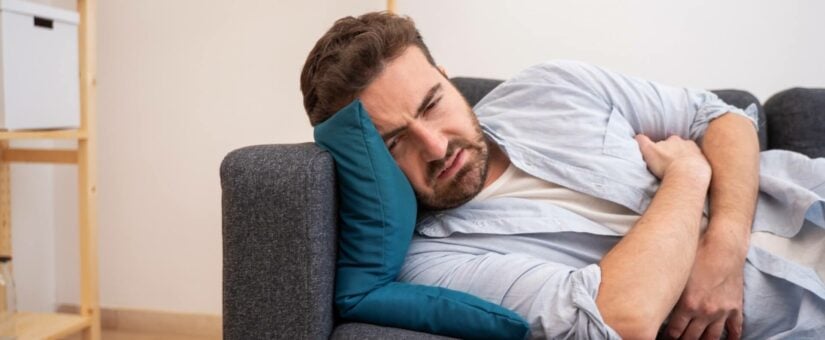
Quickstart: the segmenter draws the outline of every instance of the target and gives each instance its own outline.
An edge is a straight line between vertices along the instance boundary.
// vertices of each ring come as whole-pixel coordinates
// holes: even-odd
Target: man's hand
[[[674,339],[719,339],[726,328],[728,340],[741,338],[743,319],[743,270],[745,258],[736,246],[719,244],[718,238],[714,239],[702,236],[691,275],[681,296],[671,315],[665,335]],[[732,227],[730,226],[718,226],[716,231]]]
[[[659,179],[663,179],[668,172],[674,168],[693,169],[697,175],[702,174],[710,174],[711,170],[709,163],[696,143],[691,140],[685,140],[675,135],[671,136],[665,140],[657,142],[653,142],[645,135],[639,133],[635,138],[649,170]]]
[[[661,185],[646,210],[630,230],[599,262],[602,279],[596,299],[596,304],[606,324],[615,330],[621,337],[631,339],[654,339],[661,325],[678,301],[685,287],[694,264],[698,244],[702,212],[711,178],[711,167],[695,143],[675,137],[655,143],[640,134],[637,139],[647,166],[662,179]]]
[[[711,219],[707,234],[701,238],[689,279],[679,299],[670,316],[670,320],[665,335],[675,338],[690,339],[719,339],[726,328],[729,339],[738,339],[742,333],[743,315],[743,272],[745,257],[741,243],[741,237],[736,237],[732,230],[745,229],[731,223],[725,224],[721,218]],[[661,180],[671,167],[686,163],[706,165],[703,153],[693,141],[684,140],[674,135],[663,141],[653,142],[645,135],[637,135],[636,139],[639,144],[645,161],[650,171]],[[693,169],[701,169],[705,166],[698,166]]]
[[[718,339],[723,329],[727,329],[728,339],[739,339],[742,333],[743,317],[743,273],[755,208],[759,179],[759,152],[757,135],[750,120],[735,114],[726,114],[710,122],[701,148],[712,168],[712,180],[710,188],[710,218],[707,230],[700,240],[695,262],[685,289],[671,314],[666,334],[675,338],[692,339]]]

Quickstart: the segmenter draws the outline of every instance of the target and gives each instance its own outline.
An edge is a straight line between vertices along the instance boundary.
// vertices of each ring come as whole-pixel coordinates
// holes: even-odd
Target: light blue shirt
[[[753,105],[745,110],[728,105],[709,91],[670,87],[618,74],[585,63],[563,61],[542,63],[527,69],[493,90],[474,107],[485,134],[506,152],[513,165],[533,176],[599,198],[620,204],[640,214],[646,210],[660,183],[647,169],[633,136],[642,132],[656,141],[674,134],[700,142],[710,121],[728,112],[748,117],[758,127],[757,114]],[[507,197],[470,202],[458,208],[425,216],[420,220],[399,280],[434,285],[468,292],[516,311],[530,323],[533,338],[620,338],[603,320],[595,304],[601,277],[599,261],[622,237],[615,231],[558,206],[545,202]],[[753,245],[748,252],[745,271],[744,337],[753,339],[778,338],[825,338],[825,285],[813,269],[785,260]],[[825,158],[813,159],[789,151],[773,150],[761,152],[760,191],[753,229],[791,238],[803,228],[825,228]]]

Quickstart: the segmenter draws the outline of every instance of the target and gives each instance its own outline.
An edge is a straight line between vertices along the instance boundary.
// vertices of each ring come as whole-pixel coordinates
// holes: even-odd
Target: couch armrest
[[[222,189],[223,233],[223,300],[224,338],[229,339],[328,339],[334,325],[333,298],[337,224],[334,164],[331,156],[312,143],[286,145],[262,145],[246,147],[231,152],[223,160],[220,171]]]

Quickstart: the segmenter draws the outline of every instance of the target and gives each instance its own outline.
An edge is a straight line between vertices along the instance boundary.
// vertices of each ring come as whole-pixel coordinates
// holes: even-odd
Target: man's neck
[[[502,175],[510,164],[510,161],[508,157],[500,148],[497,144],[489,139],[487,139],[488,150],[487,176],[482,188],[486,188]]]

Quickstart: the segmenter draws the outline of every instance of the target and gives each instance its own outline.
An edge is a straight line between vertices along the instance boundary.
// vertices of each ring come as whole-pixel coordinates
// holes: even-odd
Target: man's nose
[[[422,124],[418,124],[414,129],[420,143],[424,160],[426,162],[443,159],[446,153],[448,144],[448,139],[443,134],[436,130]]]

